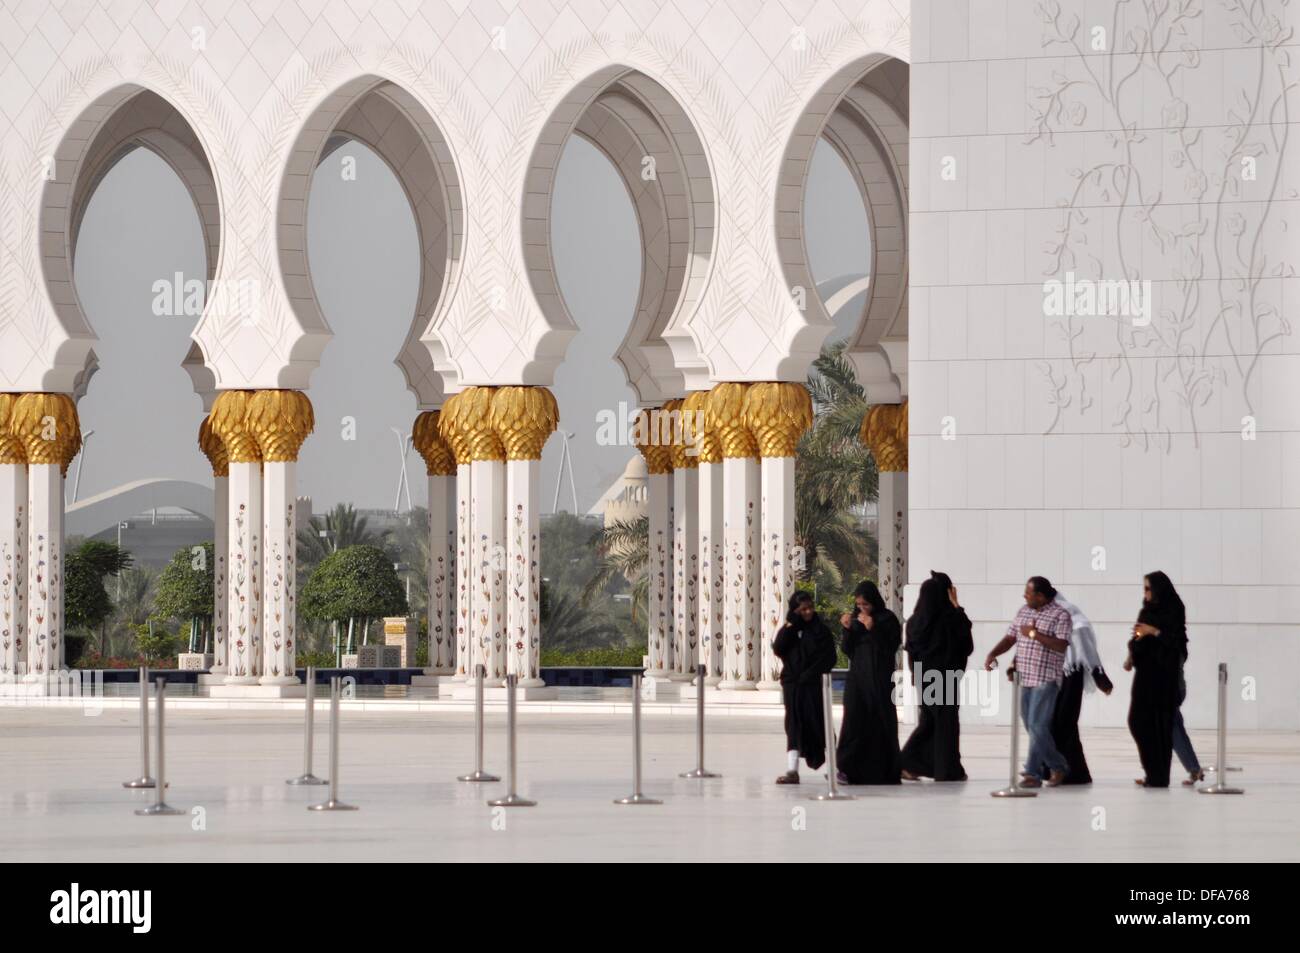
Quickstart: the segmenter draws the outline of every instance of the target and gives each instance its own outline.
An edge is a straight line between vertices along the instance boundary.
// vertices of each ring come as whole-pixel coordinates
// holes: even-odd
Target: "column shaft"
[[[214,541],[213,665],[210,672],[215,675],[225,674],[227,670],[228,598],[227,592],[229,525],[229,500],[228,477],[214,475],[214,508],[213,513]]]
[[[507,589],[508,672],[518,675],[520,688],[541,687],[546,683],[540,678],[540,589],[539,544],[540,512],[539,499],[540,459],[515,459],[507,461],[507,540],[506,563],[508,568]]]
[[[793,568],[791,564],[795,525],[795,457],[764,457],[761,462],[762,506],[761,593],[761,674],[760,689],[780,690],[781,661],[773,653],[773,640],[785,617],[787,601],[793,587]]]
[[[474,579],[471,555],[472,551],[471,510],[471,467],[469,463],[458,463],[455,481],[456,509],[456,550],[455,561],[456,583],[455,610],[456,627],[455,634],[455,674],[458,681],[472,676],[473,655],[471,648],[472,614]]]
[[[673,669],[684,679],[692,677],[700,654],[698,645],[700,561],[699,556],[700,533],[698,500],[699,492],[699,472],[697,467],[680,467],[673,471],[673,527],[674,549],[673,553],[674,647]]]
[[[457,538],[456,511],[456,477],[431,473],[428,477],[429,552],[428,575],[428,667],[424,670],[426,675],[451,675],[455,670],[456,658],[454,601],[452,591],[455,575]]]
[[[756,574],[760,527],[758,508],[760,485],[759,461],[753,457],[729,458],[723,460],[724,502],[724,587],[725,593],[724,626],[724,669],[720,689],[754,690],[759,674],[759,586]]]
[[[28,640],[28,674],[39,678],[58,672],[62,660],[63,599],[63,479],[59,464],[36,463],[28,466],[27,628]]]
[[[473,552],[472,649],[472,664],[486,665],[488,684],[501,684],[506,674],[505,630],[506,626],[505,581],[505,462],[498,460],[475,460],[471,463]]]
[[[648,580],[647,608],[648,636],[648,677],[668,678],[671,668],[672,613],[670,584],[672,571],[671,548],[671,475],[667,473],[650,473],[647,478],[648,552],[647,576]]]
[[[227,602],[228,637],[226,684],[255,684],[260,673],[262,632],[262,573],[261,569],[262,489],[261,464],[257,462],[231,462],[229,466],[228,487],[229,492],[228,537],[229,552]]]
[[[903,593],[907,578],[908,471],[884,471],[879,474],[878,494],[879,588],[888,608],[901,618],[903,609]]]
[[[297,684],[295,669],[296,639],[296,587],[295,583],[296,521],[296,463],[291,461],[268,461],[263,464],[263,540],[262,544],[263,646],[259,684]]]
[[[698,586],[698,617],[699,661],[706,665],[706,683],[715,685],[722,679],[723,667],[725,590],[724,585],[724,561],[723,465],[719,463],[701,463],[698,469],[698,555],[700,568]]]
[[[28,466],[22,463],[0,464],[0,678],[19,676],[26,673],[27,659],[26,559],[28,502]]]

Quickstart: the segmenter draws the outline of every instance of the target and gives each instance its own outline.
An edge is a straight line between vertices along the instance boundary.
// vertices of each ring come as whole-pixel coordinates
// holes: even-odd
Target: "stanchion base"
[[[343,803],[343,802],[331,799],[325,802],[308,806],[307,809],[311,811],[321,812],[326,811],[355,811],[360,809],[356,806]]]
[[[701,767],[679,774],[679,777],[689,779],[695,779],[718,778],[722,777],[720,774],[708,771]]]
[[[155,779],[147,777],[144,777],[121,783],[123,787],[129,789],[152,789],[156,787],[156,783]]]
[[[1231,787],[1221,784],[1216,783],[1205,787],[1197,788],[1198,793],[1205,794],[1236,795],[1245,794],[1244,789]]]
[[[1205,766],[1203,770],[1208,773],[1218,773],[1217,765],[1208,765],[1210,766]],[[1226,770],[1229,772],[1241,772],[1244,768],[1237,766],[1233,766],[1229,765]]]
[[[628,805],[661,805],[663,801],[651,798],[639,793],[636,793],[623,798],[614,800],[613,804]]]
[[[329,780],[320,778],[310,773],[302,775],[291,779],[286,780],[286,784],[295,786],[304,785],[325,785]]]
[[[500,782],[500,777],[481,771],[476,771],[470,774],[458,776],[457,780],[463,782]]]
[[[820,794],[810,796],[809,800],[824,801],[857,800],[855,795],[846,794],[836,791],[828,791]]]
[[[1037,791],[1031,790],[1018,786],[1010,787],[991,792],[990,795],[994,797],[1004,798],[1037,797]]]
[[[168,816],[183,815],[189,812],[171,807],[165,803],[150,805],[149,807],[135,810],[134,813],[138,816]]]
[[[536,806],[537,802],[520,797],[512,793],[506,797],[487,801],[487,805],[495,807],[527,807]]]

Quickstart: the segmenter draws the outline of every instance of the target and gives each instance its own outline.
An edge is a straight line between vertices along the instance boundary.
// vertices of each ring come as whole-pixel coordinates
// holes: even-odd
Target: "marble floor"
[[[139,771],[136,711],[107,707],[91,718],[74,709],[0,707],[0,858],[10,861],[289,860],[729,860],[960,860],[1187,861],[1300,859],[1300,734],[1244,731],[1232,739],[1230,761],[1245,768],[1230,778],[1248,791],[1243,797],[1204,797],[1184,788],[1148,792],[1133,786],[1137,756],[1125,730],[1088,729],[1083,737],[1096,782],[1091,787],[1044,790],[1034,799],[1000,800],[988,795],[1007,781],[1006,729],[974,727],[962,732],[967,784],[852,789],[858,800],[825,804],[807,799],[819,788],[806,768],[800,788],[772,784],[783,763],[780,722],[768,718],[714,717],[710,723],[708,767],[724,776],[712,781],[681,781],[675,774],[694,765],[694,726],[688,718],[647,718],[644,727],[644,792],[666,802],[659,807],[616,807],[611,801],[630,792],[630,719],[621,715],[520,714],[520,792],[539,801],[539,807],[495,812],[483,802],[504,786],[459,784],[454,777],[472,767],[471,716],[460,712],[347,712],[343,720],[340,797],[362,809],[348,814],[305,811],[326,789],[289,787],[283,781],[301,770],[302,723],[297,713],[168,708],[168,802],[191,812],[187,816],[142,818],[131,813],[155,795],[124,790],[119,783]],[[487,769],[503,774],[504,718],[488,714]],[[317,774],[326,774],[326,722],[318,718]],[[1213,733],[1192,732],[1204,760],[1212,761]]]

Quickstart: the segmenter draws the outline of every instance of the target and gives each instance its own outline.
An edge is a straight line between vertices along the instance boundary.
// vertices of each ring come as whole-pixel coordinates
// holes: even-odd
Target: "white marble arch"
[[[634,318],[615,355],[641,405],[657,405],[690,389],[708,388],[707,369],[690,334],[679,334],[673,342],[665,332],[678,315],[691,312],[699,304],[711,265],[716,213],[714,186],[706,151],[692,120],[676,97],[646,73],[616,64],[600,69],[570,89],[541,130],[527,170],[523,220],[523,257],[535,296],[548,324],[565,331],[564,342],[577,329],[560,293],[551,250],[551,197],[558,160],[570,135],[580,135],[602,152],[616,168],[634,206],[641,243],[641,278]]]
[[[369,75],[350,80],[325,99],[304,123],[290,152],[278,204],[278,252],[286,293],[302,324],[316,334],[330,334],[312,285],[306,245],[307,208],[312,178],[323,164],[350,140],[359,141],[372,150],[390,167],[412,207],[420,249],[419,289],[409,331],[395,362],[423,411],[442,405],[446,377],[454,387],[454,371],[449,368],[435,369],[436,343],[427,345],[422,339],[448,305],[459,274],[465,238],[466,218],[459,175],[450,147],[433,117],[408,90],[396,83]]]
[[[830,320],[813,280],[807,257],[803,219],[803,201],[812,154],[818,138],[825,139],[844,161],[860,191],[868,215],[872,261],[863,312],[850,335],[847,354],[871,403],[898,403],[907,395],[907,283],[908,65],[895,57],[871,54],[838,70],[810,101],[786,150],[776,202],[781,265],[792,290],[802,288],[806,307],[820,319]]]
[[[74,282],[74,256],[81,222],[95,190],[118,161],[137,148],[149,148],[173,170],[193,199],[204,237],[205,277],[210,281],[217,272],[220,257],[221,207],[219,192],[206,151],[193,126],[175,104],[153,90],[136,83],[122,83],[99,95],[66,129],[52,155],[51,172],[41,196],[39,215],[41,272],[55,320],[66,338],[57,348],[53,366],[33,389],[68,392],[81,399],[99,365],[93,348],[96,337],[82,308]],[[184,363],[200,393],[209,374],[200,355],[192,348]]]

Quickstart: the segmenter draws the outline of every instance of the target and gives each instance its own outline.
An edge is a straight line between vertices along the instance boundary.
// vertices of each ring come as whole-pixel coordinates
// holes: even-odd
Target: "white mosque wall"
[[[1300,338],[1294,328],[1300,294],[1300,162],[1297,158],[1297,5],[1271,0],[1243,5],[1212,0],[1149,4],[1073,0],[941,2],[918,0],[912,4],[910,434],[911,598],[930,569],[949,571],[977,627],[974,663],[979,664],[1017,609],[1026,576],[1045,575],[1094,619],[1115,693],[1085,706],[1084,722],[1121,726],[1127,714],[1129,677],[1120,669],[1146,571],[1167,571],[1188,604],[1190,642],[1186,718],[1196,728],[1216,721],[1216,663],[1230,665],[1229,722],[1235,727],[1300,729]],[[1071,273],[1077,278],[1138,280],[1151,289],[1151,316],[1051,315],[1043,284]]]

